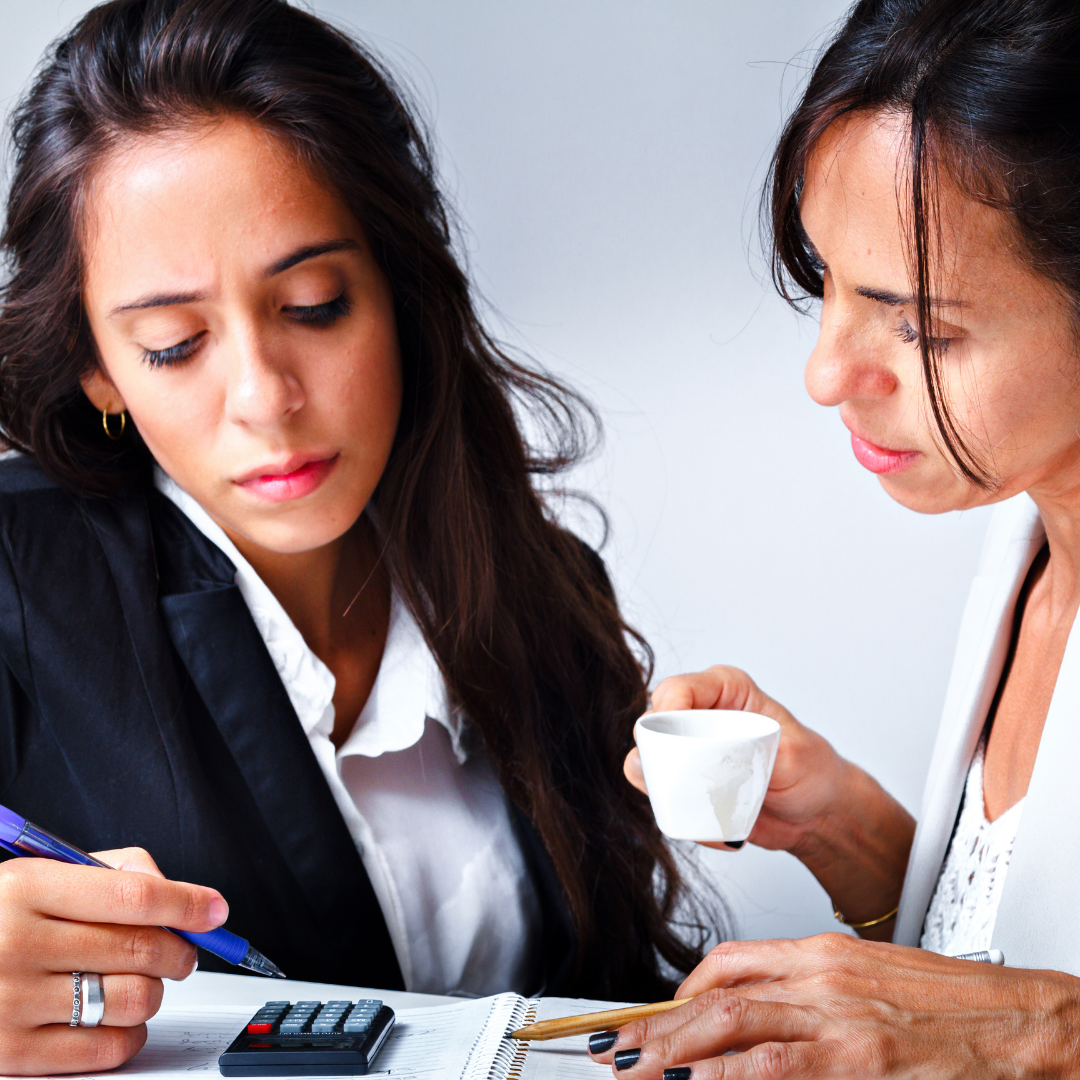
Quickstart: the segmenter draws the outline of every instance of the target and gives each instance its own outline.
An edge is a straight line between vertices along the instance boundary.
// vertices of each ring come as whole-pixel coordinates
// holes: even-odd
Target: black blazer
[[[234,582],[234,566],[170,501],[153,489],[114,499],[80,498],[51,483],[29,458],[0,460],[0,803],[89,851],[137,844],[150,851],[167,877],[217,887],[230,903],[229,928],[247,938],[293,978],[401,989],[402,979],[385,923],[365,870],[255,624]],[[537,991],[565,992],[576,942],[549,855],[523,813],[515,822],[542,903],[542,947],[535,963]],[[200,951],[200,968],[236,971],[217,958]]]

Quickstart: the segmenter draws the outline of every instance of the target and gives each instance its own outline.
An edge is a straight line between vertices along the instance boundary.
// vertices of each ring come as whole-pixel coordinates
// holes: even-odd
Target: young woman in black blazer
[[[228,537],[334,677],[334,746],[346,738],[377,679],[392,601],[401,603],[420,629],[454,707],[500,783],[537,905],[528,990],[649,1000],[669,990],[660,966],[688,970],[697,955],[668,926],[683,885],[643,798],[623,781],[621,766],[646,699],[647,649],[622,620],[600,558],[553,520],[532,481],[568,466],[582,449],[588,407],[564,386],[509,359],[480,325],[458,263],[426,140],[386,73],[349,38],[282,0],[115,0],[92,10],[51,54],[14,116],[15,161],[2,248],[9,267],[0,316],[0,430],[12,451],[0,468],[0,803],[126,869],[124,874],[22,859],[0,865],[0,1072],[26,1074],[114,1067],[139,1049],[166,978],[190,971],[195,950],[157,926],[207,930],[224,919],[293,977],[393,988],[403,981],[377,896],[224,551],[160,490],[165,473]],[[72,970],[103,973],[106,1005],[102,1027],[69,1029]],[[519,406],[546,441],[531,445],[514,418]]]

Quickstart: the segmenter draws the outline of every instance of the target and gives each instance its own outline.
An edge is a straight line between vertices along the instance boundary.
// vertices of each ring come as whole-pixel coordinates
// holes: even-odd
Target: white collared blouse
[[[314,654],[276,598],[216,522],[165,473],[157,469],[156,485],[235,565],[237,583],[360,854],[387,924],[408,991],[481,996],[510,990],[530,994],[540,921],[539,901],[512,823],[507,799],[482,748],[470,744],[468,722],[448,702],[444,680],[416,622],[395,593],[386,644],[378,675],[368,700],[343,746],[337,751],[330,738],[334,724],[334,675]]]

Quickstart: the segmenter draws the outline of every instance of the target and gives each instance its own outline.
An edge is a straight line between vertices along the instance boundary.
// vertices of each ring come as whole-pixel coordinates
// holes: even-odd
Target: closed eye
[[[899,326],[894,328],[894,332],[905,344],[918,344],[920,337],[918,331],[901,315]],[[930,338],[931,347],[940,355],[948,351],[952,340],[946,337]]]
[[[153,367],[164,367],[179,363],[190,357],[197,349],[200,342],[207,331],[203,331],[173,346],[159,350],[144,350],[143,361]]]
[[[351,312],[351,303],[343,292],[337,297],[323,304],[307,306],[299,306],[291,305],[282,307],[282,311],[295,321],[307,324],[330,325]]]

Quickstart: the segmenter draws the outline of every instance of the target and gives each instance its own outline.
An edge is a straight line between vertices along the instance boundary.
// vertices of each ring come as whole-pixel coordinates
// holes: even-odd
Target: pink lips
[[[304,460],[302,456],[286,463],[278,470],[257,471],[235,481],[241,487],[255,495],[270,502],[283,502],[301,498],[315,491],[325,480],[336,465],[338,458],[336,454],[328,457]]]
[[[920,451],[900,450],[893,450],[877,446],[851,432],[851,443],[854,454],[859,463],[874,474],[885,474],[897,472],[906,468],[921,456]]]

